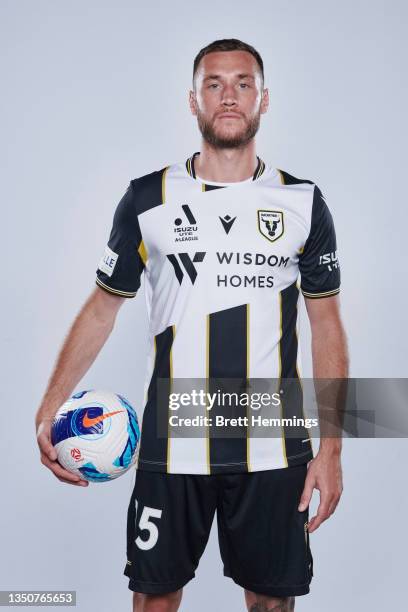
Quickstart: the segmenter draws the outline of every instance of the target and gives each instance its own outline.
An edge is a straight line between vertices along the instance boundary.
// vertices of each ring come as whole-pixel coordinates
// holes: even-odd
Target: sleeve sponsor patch
[[[118,257],[118,254],[113,251],[106,245],[104,253],[99,263],[98,269],[103,272],[110,277],[112,276]]]

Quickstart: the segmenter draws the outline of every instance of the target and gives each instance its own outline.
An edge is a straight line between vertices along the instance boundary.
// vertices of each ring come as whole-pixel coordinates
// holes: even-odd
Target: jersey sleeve
[[[321,298],[336,295],[340,290],[340,269],[337,254],[337,247],[335,229],[331,213],[319,188],[315,186],[314,191],[310,232],[299,258],[299,269],[301,276],[301,291],[306,298]]]
[[[131,181],[126,192],[118,204],[114,214],[112,227],[107,245],[96,270],[96,284],[108,292],[125,297],[134,297],[141,284],[141,276],[144,269],[143,243],[138,218],[137,200],[133,184]]]

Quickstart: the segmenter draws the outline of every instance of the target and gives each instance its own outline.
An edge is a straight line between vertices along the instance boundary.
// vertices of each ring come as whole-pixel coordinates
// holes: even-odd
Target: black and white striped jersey
[[[305,429],[298,439],[284,435],[271,438],[251,437],[249,427],[243,436],[232,439],[214,438],[209,427],[207,434],[198,438],[158,435],[159,420],[168,418],[168,404],[158,405],[157,379],[208,379],[224,378],[263,379],[302,378],[298,340],[298,300],[300,291],[308,298],[322,298],[339,293],[340,279],[335,232],[331,214],[319,188],[311,181],[298,179],[285,172],[266,165],[260,158],[253,178],[238,183],[226,184],[205,182],[195,175],[194,164],[196,153],[185,162],[174,164],[131,181],[115,212],[109,240],[97,270],[96,283],[108,292],[126,297],[135,297],[143,278],[149,322],[149,342],[141,439],[137,465],[139,469],[176,473],[207,474],[254,471],[279,468],[305,463],[313,457],[312,443]],[[303,409],[301,405],[296,408],[300,415]]]

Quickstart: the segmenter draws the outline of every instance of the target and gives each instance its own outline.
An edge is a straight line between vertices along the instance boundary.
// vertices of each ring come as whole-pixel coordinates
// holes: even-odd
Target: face
[[[250,141],[258,131],[260,120],[260,115],[266,112],[268,107],[268,90],[263,88],[261,72],[255,58],[247,51],[229,51],[227,52],[213,52],[203,57],[196,71],[194,83],[194,91],[190,91],[190,106],[192,114],[197,116],[198,125],[203,137],[208,143],[217,148],[237,148],[242,147]]]

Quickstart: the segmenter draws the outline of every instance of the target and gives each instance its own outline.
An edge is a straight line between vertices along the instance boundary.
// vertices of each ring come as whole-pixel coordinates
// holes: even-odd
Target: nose
[[[225,85],[223,89],[222,102],[222,104],[228,107],[234,106],[237,103],[236,98],[236,93],[235,88],[231,85]]]

